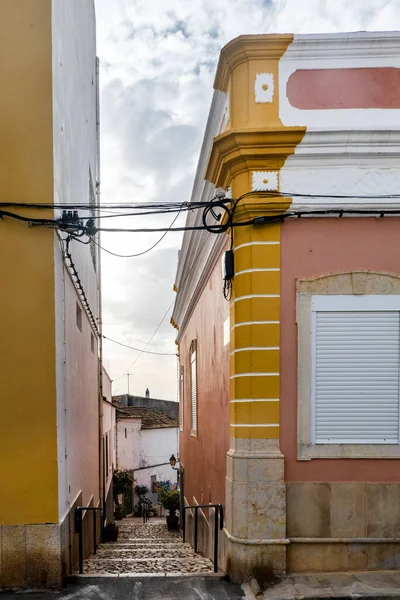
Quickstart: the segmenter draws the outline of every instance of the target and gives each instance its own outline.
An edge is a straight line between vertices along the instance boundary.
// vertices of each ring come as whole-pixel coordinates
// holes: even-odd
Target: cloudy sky
[[[241,34],[277,32],[298,33],[400,29],[400,0],[96,0],[98,36],[98,52],[101,62],[102,158],[102,198],[104,202],[186,201],[190,198],[195,169],[211,100],[213,80],[220,48],[231,39]],[[104,335],[137,348],[144,348],[165,314],[168,314],[146,349],[156,352],[175,353],[175,331],[169,323],[174,294],[172,290],[181,238],[180,233],[169,233],[156,249],[139,258],[119,258],[103,253],[103,307]],[[114,381],[113,394],[128,392],[128,373],[131,393],[142,395],[148,386],[153,397],[176,399],[176,360],[174,356],[156,356],[144,354],[138,359],[139,353],[105,342],[105,365]],[[119,254],[133,254],[145,250],[157,241],[161,234],[108,234],[102,236],[102,246]],[[170,225],[171,218],[152,217],[114,219],[113,225],[120,227],[154,227]]]

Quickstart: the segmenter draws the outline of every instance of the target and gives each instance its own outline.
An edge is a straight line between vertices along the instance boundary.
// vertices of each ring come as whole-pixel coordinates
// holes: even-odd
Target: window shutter
[[[179,388],[179,406],[180,416],[179,414],[180,427],[181,431],[183,431],[184,419],[184,367],[180,366]]]
[[[194,343],[190,354],[190,370],[191,392],[191,427],[192,431],[197,431],[197,353],[196,346]]]
[[[313,425],[314,443],[384,444],[399,443],[399,373],[400,355],[399,340],[400,328],[398,311],[336,311],[318,311],[314,313],[313,330]]]

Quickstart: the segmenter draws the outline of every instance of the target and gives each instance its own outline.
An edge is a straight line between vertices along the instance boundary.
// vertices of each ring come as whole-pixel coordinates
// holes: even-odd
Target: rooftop
[[[125,406],[117,409],[117,419],[119,420],[135,418],[136,419],[141,419],[142,423],[142,429],[174,428],[179,426],[178,420],[167,415],[150,409],[129,406]]]

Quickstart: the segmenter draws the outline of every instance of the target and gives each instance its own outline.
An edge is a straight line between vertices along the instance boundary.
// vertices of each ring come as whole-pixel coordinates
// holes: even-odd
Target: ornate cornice
[[[303,126],[281,128],[259,129],[232,129],[220,135],[215,138],[206,172],[205,178],[213,183],[218,187],[225,189],[229,187],[230,180],[236,175],[244,171],[257,170],[277,170],[281,168],[289,155],[293,154],[296,147],[302,139],[306,130]]]
[[[245,35],[237,37],[224,46],[221,51],[214,83],[214,88],[226,93],[230,75],[235,68],[242,63],[250,60],[265,59],[269,59],[278,60],[286,51],[293,40],[293,34],[268,34],[264,35]]]

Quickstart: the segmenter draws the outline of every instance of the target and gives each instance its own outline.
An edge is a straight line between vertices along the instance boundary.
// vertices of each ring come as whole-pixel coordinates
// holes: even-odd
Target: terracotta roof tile
[[[142,423],[141,428],[143,429],[172,428],[178,427],[179,425],[178,420],[172,418],[167,415],[146,408],[128,407],[117,408],[117,419],[121,420],[129,418],[134,418],[141,419]]]

